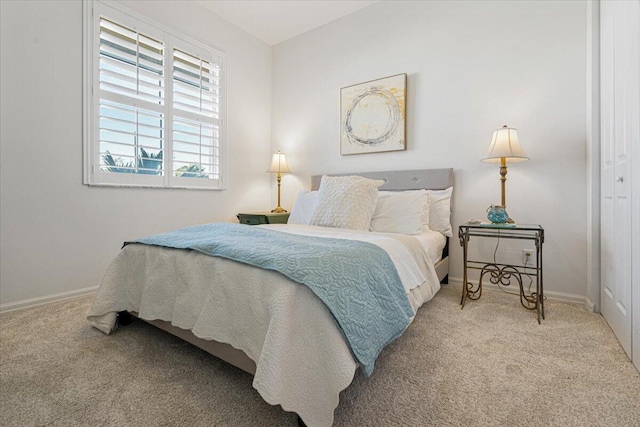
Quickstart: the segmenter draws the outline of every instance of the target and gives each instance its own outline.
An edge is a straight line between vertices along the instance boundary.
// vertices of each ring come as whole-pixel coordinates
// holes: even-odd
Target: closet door
[[[630,82],[628,86],[629,94],[626,105],[629,113],[629,121],[631,145],[631,158],[632,171],[630,179],[632,203],[632,228],[631,232],[632,246],[632,297],[633,301],[632,340],[632,360],[640,372],[640,0],[636,0],[628,6],[630,23],[627,30],[629,34],[629,66]]]
[[[638,82],[640,74],[638,67],[638,17],[640,1],[635,0],[626,2],[608,1],[601,2],[601,157],[601,287],[601,307],[603,315],[613,330],[627,354],[632,357],[632,190],[632,162],[633,144],[639,144],[638,115]]]

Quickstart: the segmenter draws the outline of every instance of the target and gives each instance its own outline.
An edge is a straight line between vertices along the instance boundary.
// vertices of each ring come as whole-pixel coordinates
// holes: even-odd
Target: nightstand
[[[461,304],[463,309],[467,299],[476,300],[481,297],[483,280],[485,276],[492,284],[500,286],[508,286],[513,283],[518,285],[521,304],[527,309],[536,310],[538,323],[544,318],[544,298],[542,256],[542,247],[544,240],[544,230],[540,225],[480,224],[466,224],[459,226],[460,243],[463,249],[463,286]],[[499,263],[495,261],[489,262],[468,260],[468,243],[471,237],[499,239],[513,239],[534,241],[536,248],[536,265],[514,265]],[[480,270],[480,276],[477,284],[473,284],[469,281],[468,274],[469,269]],[[524,277],[529,277],[535,285],[535,291],[525,291]]]
[[[262,212],[254,212],[252,213],[238,213],[237,216],[238,219],[241,224],[251,225],[270,224],[286,224],[288,220],[290,213],[286,212],[282,213]]]

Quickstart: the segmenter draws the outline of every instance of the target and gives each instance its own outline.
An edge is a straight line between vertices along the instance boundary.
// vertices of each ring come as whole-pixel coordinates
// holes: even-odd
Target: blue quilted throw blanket
[[[342,239],[301,236],[258,227],[228,223],[212,223],[184,228],[161,234],[145,237],[129,243],[135,243],[181,249],[190,249],[212,256],[225,258],[264,269],[276,271],[290,279],[311,289],[329,309],[338,324],[352,351],[367,377],[372,374],[376,358],[385,346],[402,334],[414,314],[394,264],[386,251],[371,243]]]

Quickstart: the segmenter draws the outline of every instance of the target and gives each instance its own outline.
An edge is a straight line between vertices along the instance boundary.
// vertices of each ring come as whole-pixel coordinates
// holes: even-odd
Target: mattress
[[[441,260],[442,256],[447,240],[445,236],[441,233],[437,231],[427,231],[420,234],[412,236],[422,245],[429,258],[434,264]]]

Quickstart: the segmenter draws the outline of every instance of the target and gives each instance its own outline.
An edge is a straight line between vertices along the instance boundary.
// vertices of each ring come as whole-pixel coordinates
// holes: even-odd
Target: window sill
[[[213,187],[191,186],[170,186],[152,185],[148,185],[124,184],[104,183],[100,184],[92,183],[86,183],[84,184],[90,187],[104,187],[127,188],[134,188],[157,189],[169,189],[194,190],[217,191],[222,191],[228,189],[225,187]]]

